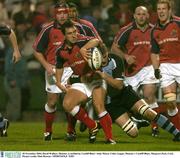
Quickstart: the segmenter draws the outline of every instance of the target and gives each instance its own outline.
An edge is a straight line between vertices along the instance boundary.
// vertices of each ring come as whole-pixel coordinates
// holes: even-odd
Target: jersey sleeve
[[[34,44],[33,45],[34,50],[43,54],[44,54],[48,46],[49,40],[49,38],[50,28],[46,29],[43,29],[39,34],[35,40]]]
[[[61,50],[62,47],[61,47],[57,49],[56,56],[56,64],[55,64],[57,69],[59,69],[63,68],[63,66],[65,62],[65,61],[61,56],[61,52],[62,48]]]
[[[120,45],[118,46],[124,48],[128,40],[130,34],[130,30],[127,30],[121,29],[115,37],[114,39],[114,43],[118,45]]]
[[[11,33],[11,29],[7,26],[0,26],[0,35],[10,35]]]
[[[124,68],[124,63],[123,59],[118,56],[114,54],[110,54],[110,56],[113,60],[114,58],[115,65],[116,65],[112,72],[112,77],[114,78],[123,79],[124,77],[123,78]]]
[[[155,54],[159,54],[160,50],[159,46],[156,40],[155,39],[153,33],[154,35],[154,28],[151,32],[151,52]]]

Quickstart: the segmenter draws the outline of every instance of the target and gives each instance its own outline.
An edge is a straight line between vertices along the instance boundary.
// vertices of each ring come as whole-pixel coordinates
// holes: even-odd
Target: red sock
[[[96,122],[90,118],[89,117],[85,110],[81,107],[80,107],[79,111],[74,117],[78,120],[79,120],[85,124],[89,129],[91,129],[96,127]]]
[[[66,113],[67,123],[68,123],[67,128],[67,132],[70,133],[74,133],[75,131],[75,127],[77,120],[75,119],[76,118],[71,115],[72,114]]]
[[[179,112],[174,116],[170,116],[169,118],[170,120],[179,131],[180,129],[180,116]]]
[[[52,132],[52,125],[54,121],[55,116],[55,112],[51,113],[49,113],[45,111],[44,115],[45,117],[45,127],[46,125],[45,131],[48,132]]]
[[[109,114],[107,113],[106,115],[100,118],[99,117],[100,123],[100,124],[102,127],[105,134],[106,139],[113,139],[112,136],[112,120]]]

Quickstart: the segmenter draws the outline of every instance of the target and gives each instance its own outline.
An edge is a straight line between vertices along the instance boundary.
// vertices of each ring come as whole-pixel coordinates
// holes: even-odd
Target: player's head
[[[74,24],[71,20],[68,19],[62,26],[61,28],[62,32],[65,36],[65,41],[71,44],[75,43],[77,40],[77,35],[78,33],[76,28]]]
[[[68,3],[69,9],[69,18],[75,21],[76,21],[78,17],[78,13],[77,6],[75,3],[70,2]]]
[[[99,48],[102,54],[102,65],[103,67],[107,65],[108,63],[108,56],[109,52],[108,54],[108,49],[104,43],[102,43]]]
[[[54,10],[55,12],[55,18],[60,24],[64,24],[64,22],[68,19],[69,9],[68,5],[65,3],[57,3],[55,6]]]
[[[166,22],[168,22],[172,13],[171,6],[171,4],[169,0],[158,0],[157,5],[157,12],[159,20],[161,24],[166,24]]]
[[[134,16],[134,17],[136,24],[142,27],[148,23],[149,19],[149,14],[147,8],[143,6],[139,6],[135,9]]]

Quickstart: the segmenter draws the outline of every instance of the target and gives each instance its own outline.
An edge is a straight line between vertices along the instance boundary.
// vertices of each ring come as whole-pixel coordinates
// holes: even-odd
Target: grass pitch
[[[101,129],[97,136],[97,140],[95,144],[88,144],[88,132],[86,131],[83,133],[79,132],[79,125],[77,125],[77,140],[74,142],[68,142],[64,141],[64,137],[66,130],[66,124],[61,122],[59,123],[55,122],[54,127],[53,140],[48,142],[43,141],[43,136],[44,124],[39,122],[34,123],[26,122],[19,123],[11,123],[8,132],[8,137],[0,137],[0,151],[180,151],[180,143],[172,141],[173,136],[166,132],[160,129],[160,135],[155,138],[151,136],[151,132],[150,127],[140,129],[139,136],[136,138],[131,138],[126,135],[120,128],[113,124],[113,133],[117,143],[116,145],[110,145],[104,144],[104,137]]]

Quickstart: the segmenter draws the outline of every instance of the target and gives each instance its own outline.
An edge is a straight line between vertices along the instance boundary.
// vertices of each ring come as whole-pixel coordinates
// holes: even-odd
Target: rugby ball
[[[96,47],[92,48],[91,49],[91,59],[88,59],[88,64],[92,70],[97,70],[101,67],[102,63],[102,54],[100,50]]]

